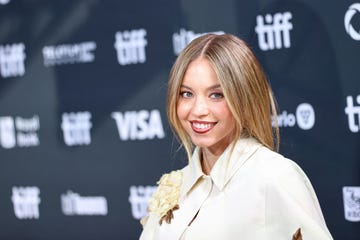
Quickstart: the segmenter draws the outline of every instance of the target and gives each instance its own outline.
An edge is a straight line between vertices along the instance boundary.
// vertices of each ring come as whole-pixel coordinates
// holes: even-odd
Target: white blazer
[[[199,155],[199,148],[195,149],[193,156],[188,165],[182,169],[183,179],[179,204],[179,209],[173,212],[174,216],[170,224],[164,222],[160,225],[158,216],[150,213],[139,240],[174,240],[178,239],[203,240],[215,239],[228,240],[238,239],[245,240],[290,240],[297,229],[301,228],[303,240],[321,240],[332,239],[325,222],[315,193],[308,178],[296,163],[268,149],[253,139],[242,139],[237,142],[232,153],[230,145],[219,158],[215,164],[209,175],[203,175]]]

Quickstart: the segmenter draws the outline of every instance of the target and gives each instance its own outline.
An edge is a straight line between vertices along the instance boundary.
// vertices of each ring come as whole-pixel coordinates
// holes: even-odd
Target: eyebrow
[[[219,84],[215,84],[215,85],[208,87],[207,90],[213,90],[219,88],[221,88],[221,85]],[[192,88],[183,84],[179,87],[184,88],[186,88],[190,90],[192,90]]]

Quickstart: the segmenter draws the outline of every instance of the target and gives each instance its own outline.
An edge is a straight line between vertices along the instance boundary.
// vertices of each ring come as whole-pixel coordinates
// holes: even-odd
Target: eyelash
[[[210,98],[215,99],[220,99],[224,97],[223,93],[219,92],[215,92],[210,94]],[[181,91],[180,94],[181,97],[185,98],[189,98],[193,96],[193,94],[189,91]],[[187,95],[189,96],[186,96]]]
[[[215,92],[211,94],[210,97],[216,99],[220,99],[224,97],[224,95],[220,92]],[[218,97],[213,96],[215,95]]]
[[[181,91],[180,94],[181,97],[185,98],[189,98],[189,96],[185,96],[185,94],[190,94],[191,95],[190,98],[192,95],[192,93],[188,91]]]

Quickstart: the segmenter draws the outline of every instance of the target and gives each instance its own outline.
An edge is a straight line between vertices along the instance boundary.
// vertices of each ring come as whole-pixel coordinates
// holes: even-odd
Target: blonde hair
[[[185,73],[189,64],[196,59],[203,58],[209,61],[217,75],[229,108],[236,122],[234,137],[234,142],[240,138],[252,137],[258,140],[262,144],[271,149],[278,151],[279,145],[279,129],[277,125],[277,113],[275,100],[270,86],[263,70],[255,56],[244,41],[233,35],[229,34],[219,35],[207,34],[193,40],[180,54],[176,60],[170,72],[167,96],[167,113],[169,122],[173,131],[185,148],[189,158],[193,150],[193,145],[189,136],[183,128],[177,115],[177,105],[180,94],[180,89],[183,79]],[[272,119],[275,124],[274,129],[272,126]]]

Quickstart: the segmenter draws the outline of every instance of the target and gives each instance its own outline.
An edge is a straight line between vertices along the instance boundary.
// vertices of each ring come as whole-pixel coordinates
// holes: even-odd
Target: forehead
[[[207,59],[203,58],[200,58],[193,61],[189,64],[187,69],[184,75],[182,82],[183,85],[204,86],[209,86],[220,83],[218,77],[211,64]]]

